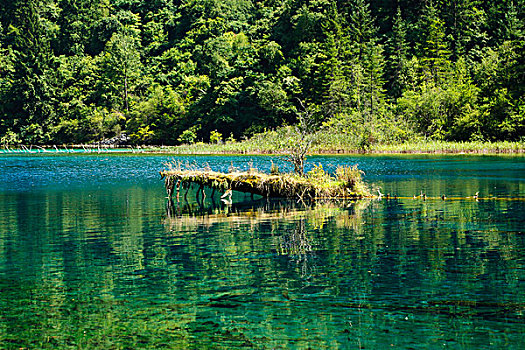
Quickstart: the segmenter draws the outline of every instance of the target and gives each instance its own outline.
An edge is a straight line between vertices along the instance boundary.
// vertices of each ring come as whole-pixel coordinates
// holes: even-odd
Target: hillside
[[[173,145],[230,138],[238,140],[296,122],[307,115],[311,129],[321,128],[329,133],[352,136],[356,144],[400,143],[420,137],[450,141],[477,141],[518,140],[525,135],[524,0],[481,1],[471,0],[412,1],[320,0],[305,1],[205,0],[14,0],[0,2],[0,140],[2,144],[28,144],[85,143],[112,137],[126,131],[133,143]]]

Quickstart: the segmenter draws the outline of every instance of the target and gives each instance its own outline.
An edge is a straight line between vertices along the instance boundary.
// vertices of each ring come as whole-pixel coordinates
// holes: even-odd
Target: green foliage
[[[188,129],[184,130],[181,134],[178,139],[179,142],[185,144],[194,144],[197,138],[197,133],[200,128],[200,126],[194,125]]]
[[[218,130],[214,130],[210,132],[210,142],[216,144],[218,144],[222,142],[222,134],[218,132],[216,131]]]
[[[312,179],[313,180],[319,180],[323,179],[328,176],[329,176],[324,170],[321,164],[316,165],[314,164],[313,168],[307,174],[308,178]]]
[[[131,134],[131,136],[132,140],[136,143],[142,144],[149,143],[154,136],[155,135],[154,131],[150,130],[150,125],[146,125],[144,126],[140,126],[135,133]]]
[[[427,81],[431,80],[439,84],[443,79],[448,69],[450,52],[446,40],[445,25],[444,21],[440,18],[437,10],[431,2],[424,9],[419,25],[420,29],[421,40],[418,44],[418,49],[422,58],[421,62],[424,69],[425,78]]]
[[[389,78],[388,86],[391,90],[391,94],[394,98],[398,98],[406,89],[411,88],[407,81],[408,59],[407,26],[405,21],[403,20],[400,8],[398,8],[394,20],[392,30],[386,41],[387,65],[386,71]]]
[[[362,176],[364,173],[362,170],[358,169],[357,164],[352,166],[338,166],[336,170],[335,176],[337,180],[342,182],[344,187],[353,188],[357,185],[362,183]]]
[[[226,139],[226,143],[235,143],[236,141],[233,135],[233,133],[230,133],[230,136]]]
[[[21,143],[21,141],[18,135],[15,133],[11,131],[7,131],[0,139],[0,144],[5,147],[11,145],[16,145]]]
[[[138,143],[161,144],[191,143],[208,137],[212,131],[239,139],[284,126],[299,124],[298,129],[283,128],[300,138],[301,119],[297,99],[307,102],[315,125],[325,125],[311,143],[350,144],[367,151],[379,144],[391,144],[419,136],[445,140],[517,140],[524,135],[525,49],[522,0],[487,2],[477,0],[406,2],[374,2],[367,0],[335,1],[326,0],[281,2],[244,0],[212,1],[98,1],[14,0],[0,4],[0,138],[10,140],[13,132],[21,142],[42,144],[92,142],[125,131]]]
[[[145,91],[145,97],[135,103],[126,120],[126,129],[133,135],[144,134],[140,130],[145,131],[147,126],[148,133],[146,138],[141,137],[137,138],[137,142],[142,142],[152,144],[172,144],[177,142],[177,137],[182,131],[182,125],[181,120],[186,112],[186,104],[182,97],[169,86],[164,87],[156,84],[154,84]]]
[[[136,83],[142,69],[141,66],[138,37],[135,29],[127,29],[127,30],[113,34],[107,44],[102,60],[105,82],[104,86],[107,96],[112,96],[113,98],[107,101],[109,107],[121,109],[129,113],[130,105],[130,95]]]

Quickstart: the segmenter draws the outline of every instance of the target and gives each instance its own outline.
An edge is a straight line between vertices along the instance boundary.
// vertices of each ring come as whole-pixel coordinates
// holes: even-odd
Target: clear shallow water
[[[235,193],[232,207],[207,198],[203,206],[196,203],[194,193],[188,193],[188,202],[168,204],[158,172],[170,156],[80,155],[32,156],[0,156],[0,348],[298,348],[467,348],[525,348],[525,201],[525,169],[525,158],[456,156],[314,157],[309,161],[319,163],[329,170],[342,163],[357,164],[366,172],[365,179],[392,197],[388,200],[350,203],[319,203],[309,206],[287,201],[252,201],[249,196]],[[230,165],[245,169],[250,161],[261,170],[269,170],[272,157],[176,157],[185,161],[207,162],[213,169],[226,171]],[[446,193],[448,199],[413,200],[412,196],[422,191],[434,198]],[[479,190],[481,200],[467,199]]]

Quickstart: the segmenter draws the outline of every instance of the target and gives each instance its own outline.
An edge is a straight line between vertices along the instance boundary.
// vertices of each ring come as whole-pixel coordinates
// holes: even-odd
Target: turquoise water
[[[0,155],[0,349],[225,348],[366,349],[393,348],[416,349],[450,348],[457,349],[525,349],[525,157],[405,156],[311,157],[308,161],[322,164],[329,171],[341,164],[359,164],[369,185],[391,195],[389,199],[352,202],[322,202],[309,205],[292,201],[255,199],[236,192],[231,207],[223,204],[209,192],[204,204],[196,202],[193,190],[179,203],[168,203],[159,172],[167,161],[207,163],[212,169],[226,171],[229,167],[269,169],[272,160],[284,168],[286,164],[271,157],[184,157],[92,154],[42,155]],[[422,191],[429,197],[426,201],[412,198]],[[479,200],[471,198],[479,191]]]

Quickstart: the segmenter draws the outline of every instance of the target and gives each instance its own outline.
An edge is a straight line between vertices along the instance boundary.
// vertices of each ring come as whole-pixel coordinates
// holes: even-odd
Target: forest
[[[341,135],[356,135],[368,143],[397,143],[416,138],[457,141],[523,140],[525,133],[525,55],[524,0],[481,1],[477,0],[310,0],[12,0],[0,2],[0,144],[74,144],[98,141],[126,133],[134,144],[168,145],[189,144],[199,141],[241,140],[297,122],[301,116],[308,115],[311,128]]]

